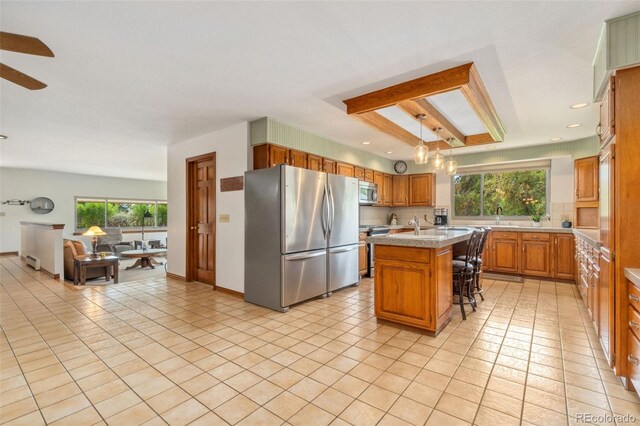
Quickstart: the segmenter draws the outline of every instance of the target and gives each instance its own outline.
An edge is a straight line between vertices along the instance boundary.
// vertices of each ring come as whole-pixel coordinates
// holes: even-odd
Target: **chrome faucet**
[[[420,235],[420,220],[417,215],[414,215],[413,219],[409,221],[409,224],[414,226],[414,235]]]
[[[503,210],[501,206],[497,206],[495,214],[496,214],[496,225],[500,225],[500,213],[501,215]]]

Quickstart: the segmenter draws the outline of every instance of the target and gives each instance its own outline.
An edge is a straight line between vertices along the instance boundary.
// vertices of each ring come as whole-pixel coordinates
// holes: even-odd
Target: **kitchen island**
[[[465,228],[435,229],[421,230],[419,236],[411,232],[385,236],[372,236],[367,238],[367,242],[374,244],[376,252],[374,286],[375,314],[377,318],[417,327],[426,330],[433,335],[437,335],[450,321],[452,305],[452,272],[453,244],[464,242],[470,238],[473,230]]]

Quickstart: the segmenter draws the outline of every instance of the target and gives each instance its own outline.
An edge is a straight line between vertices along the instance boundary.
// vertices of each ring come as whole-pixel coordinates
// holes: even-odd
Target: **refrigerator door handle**
[[[322,201],[322,209],[321,222],[324,238],[327,241],[329,227],[328,220],[328,200],[327,187],[325,183]]]
[[[325,251],[318,251],[320,252],[308,253],[303,253],[292,255],[286,255],[285,260],[286,261],[288,261],[303,260],[315,257],[327,255]]]
[[[330,249],[330,253],[339,253],[352,251],[358,249],[358,245],[356,244],[354,245],[349,246],[345,247],[335,248]]]
[[[329,206],[330,204],[330,211],[329,215],[330,219],[329,224],[329,238],[330,238],[333,227],[333,225],[335,217],[335,203],[333,195],[333,189],[332,189],[330,184],[328,185],[329,191],[330,201]]]

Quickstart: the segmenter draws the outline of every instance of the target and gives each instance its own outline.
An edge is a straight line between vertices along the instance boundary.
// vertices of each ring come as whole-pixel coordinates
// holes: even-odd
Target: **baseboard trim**
[[[177,274],[166,272],[166,277],[172,279],[180,281],[186,281],[186,278]]]
[[[60,279],[60,274],[55,274],[41,267],[41,268],[39,271],[52,278],[58,280]],[[35,272],[35,269],[34,270]]]
[[[230,295],[244,299],[244,293],[229,289],[217,286],[216,285],[215,291],[219,291]]]
[[[0,252],[0,256],[16,256],[20,253],[17,251],[11,251],[7,252]]]

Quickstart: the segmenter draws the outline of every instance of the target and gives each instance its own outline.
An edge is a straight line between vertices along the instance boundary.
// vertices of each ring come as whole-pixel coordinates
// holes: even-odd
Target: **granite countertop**
[[[587,242],[591,245],[596,248],[600,248],[601,246],[600,237],[600,233],[598,229],[573,229],[574,234]]]
[[[407,247],[426,248],[439,248],[448,246],[460,242],[468,240],[474,229],[468,229],[463,231],[459,230],[448,230],[428,229],[424,234],[417,236],[412,233],[404,233],[391,235],[377,236],[371,236],[367,238],[366,242],[381,245]]]
[[[636,286],[640,288],[640,268],[625,268],[624,271],[625,277]]]
[[[489,227],[494,231],[505,231],[528,232],[541,232],[564,233],[573,233],[573,228],[549,227],[517,226],[503,225],[476,225],[454,224],[451,225],[446,225],[449,227],[461,227],[472,228]],[[409,225],[389,225],[390,230],[402,229],[413,230],[413,226]],[[435,229],[440,228],[437,226],[430,225],[426,226],[421,226],[421,229]]]

